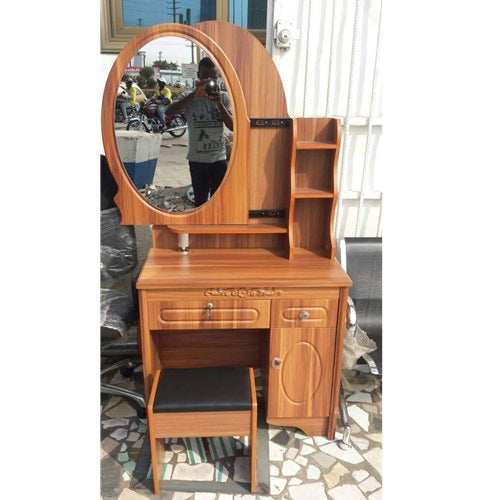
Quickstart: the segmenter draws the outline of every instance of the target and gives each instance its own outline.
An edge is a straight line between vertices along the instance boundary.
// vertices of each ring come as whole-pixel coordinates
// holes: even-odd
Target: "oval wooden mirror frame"
[[[248,220],[247,171],[249,123],[246,110],[246,105],[240,81],[230,60],[218,44],[205,33],[193,26],[171,23],[165,23],[146,28],[128,42],[118,56],[109,73],[103,95],[101,121],[103,144],[109,167],[118,187],[118,192],[114,200],[120,210],[123,224],[152,224],[156,225],[179,224],[246,224]],[[234,140],[227,171],[220,187],[211,199],[201,206],[189,212],[183,213],[170,213],[156,208],[141,195],[125,171],[117,146],[114,128],[114,117],[116,90],[129,62],[142,47],[153,40],[164,36],[176,36],[183,37],[199,45],[212,59],[222,74],[232,104]]]

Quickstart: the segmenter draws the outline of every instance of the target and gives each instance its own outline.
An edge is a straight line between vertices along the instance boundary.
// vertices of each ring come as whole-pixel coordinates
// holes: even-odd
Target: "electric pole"
[[[180,7],[181,0],[167,0],[167,5],[170,4],[170,11],[169,9],[168,11],[169,7],[167,7],[167,13],[172,15],[173,21],[175,24],[177,21],[177,11]]]

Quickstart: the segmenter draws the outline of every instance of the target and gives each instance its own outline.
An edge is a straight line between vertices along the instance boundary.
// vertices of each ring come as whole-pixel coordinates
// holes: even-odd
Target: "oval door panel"
[[[281,369],[281,385],[286,396],[290,401],[296,404],[302,404],[312,398],[318,389],[321,379],[322,367],[321,358],[315,346],[308,342],[302,341],[297,343],[288,351],[284,357]]]

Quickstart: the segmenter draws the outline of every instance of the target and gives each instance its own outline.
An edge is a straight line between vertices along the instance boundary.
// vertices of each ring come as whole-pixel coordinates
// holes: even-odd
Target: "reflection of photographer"
[[[171,97],[172,97],[170,89],[166,85],[166,80],[162,77],[157,79],[158,88],[157,86],[154,93],[152,97],[158,105],[158,115],[163,126],[165,126],[165,121],[166,107],[172,102]]]
[[[224,124],[229,130],[233,131],[233,122],[229,98],[226,92],[221,91],[217,82],[217,71],[214,64],[210,58],[206,57],[200,60],[198,68],[198,79],[194,90],[181,93],[178,97],[167,109],[167,114],[172,115],[185,111],[189,134],[189,148],[187,157],[189,161],[190,171],[196,206],[200,206],[212,196],[219,186],[225,174],[227,167],[227,161],[224,137]]]

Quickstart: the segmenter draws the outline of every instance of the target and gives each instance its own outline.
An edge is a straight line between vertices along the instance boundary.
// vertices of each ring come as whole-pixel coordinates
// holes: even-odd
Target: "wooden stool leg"
[[[153,413],[153,406],[154,396],[156,393],[160,372],[158,369],[155,376],[149,401],[147,407],[148,427],[148,431],[150,442],[154,491],[155,495],[160,495],[160,483],[161,475],[165,453],[165,438],[156,438],[155,433]]]
[[[256,493],[257,477],[257,409],[257,405],[255,384],[253,368],[249,368],[250,385],[252,401],[251,420],[251,438],[250,442],[251,446],[250,453],[250,470],[251,492]]]

